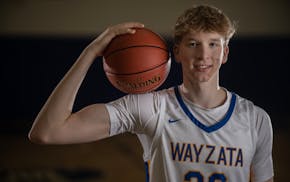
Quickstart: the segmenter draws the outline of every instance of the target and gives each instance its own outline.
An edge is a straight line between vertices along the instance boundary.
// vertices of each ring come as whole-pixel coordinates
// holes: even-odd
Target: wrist
[[[93,59],[97,58],[98,57],[103,55],[100,53],[95,49],[91,46],[90,45],[84,49],[82,53],[84,55]]]

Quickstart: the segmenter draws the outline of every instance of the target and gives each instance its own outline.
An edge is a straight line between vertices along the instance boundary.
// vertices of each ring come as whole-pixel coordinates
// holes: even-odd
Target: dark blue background
[[[77,58],[81,52],[93,39],[92,37],[82,37],[78,38],[62,37],[11,37],[0,37],[1,67],[1,113],[0,120],[2,125],[1,130],[11,132],[16,130],[27,131],[30,127],[34,119],[51,92]],[[233,39],[230,43],[230,53],[228,61],[221,69],[221,85],[252,101],[266,110],[272,118],[274,127],[281,127],[289,126],[288,122],[286,118],[290,118],[288,113],[290,98],[290,74],[289,70],[290,54],[290,37],[239,37]],[[87,76],[82,85],[77,98],[74,110],[77,110],[89,104],[100,102],[106,102],[117,98],[124,95],[124,94],[113,88],[106,78],[102,66],[102,62],[99,57],[91,67]],[[181,74],[180,65],[176,64],[173,59],[170,73],[166,81],[159,89],[165,88],[181,83],[182,76]],[[167,38],[169,48],[172,47],[171,39]]]

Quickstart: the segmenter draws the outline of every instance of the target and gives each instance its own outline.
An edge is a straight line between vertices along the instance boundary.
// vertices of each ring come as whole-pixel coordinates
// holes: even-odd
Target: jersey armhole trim
[[[150,160],[149,160],[145,162],[145,172],[146,182],[149,182],[150,178],[150,171],[149,173],[150,169]]]

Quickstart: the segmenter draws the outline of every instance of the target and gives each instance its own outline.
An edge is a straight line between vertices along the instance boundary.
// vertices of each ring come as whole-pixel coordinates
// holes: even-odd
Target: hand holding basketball
[[[134,34],[135,32],[135,28],[140,28],[144,27],[144,24],[137,22],[126,22],[128,23],[124,23],[109,27],[96,38],[86,49],[93,53],[95,57],[100,56],[102,56],[104,50],[114,37],[124,34]]]
[[[171,62],[166,44],[164,40],[159,35],[148,29],[146,29],[142,23],[134,22],[128,22],[109,27],[102,33],[86,48],[86,52],[94,58],[98,56],[104,56],[104,69],[107,77],[114,87],[126,93],[141,93],[153,91],[161,85],[166,79],[170,70]]]

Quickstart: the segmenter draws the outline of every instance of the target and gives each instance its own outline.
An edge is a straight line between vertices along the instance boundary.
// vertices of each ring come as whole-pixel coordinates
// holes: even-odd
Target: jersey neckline
[[[231,98],[230,105],[224,118],[223,118],[218,122],[212,125],[208,126],[205,125],[196,118],[190,111],[184,102],[178,88],[178,86],[175,86],[174,89],[175,95],[180,106],[184,112],[190,119],[195,125],[206,132],[210,133],[215,131],[219,129],[225,125],[229,120],[232,114],[235,107],[236,101],[236,94],[235,94],[232,92],[231,91],[232,96]]]

